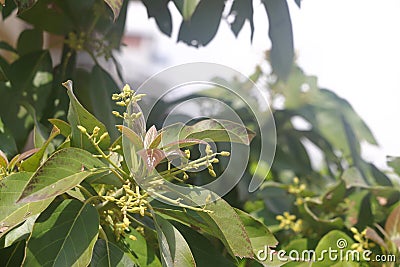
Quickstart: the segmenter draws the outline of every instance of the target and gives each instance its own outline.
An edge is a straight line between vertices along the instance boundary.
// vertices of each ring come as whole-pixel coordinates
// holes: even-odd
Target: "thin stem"
[[[86,196],[90,198],[91,197],[93,197],[93,195],[84,187],[80,185],[77,185],[76,187],[85,194],[86,194]]]

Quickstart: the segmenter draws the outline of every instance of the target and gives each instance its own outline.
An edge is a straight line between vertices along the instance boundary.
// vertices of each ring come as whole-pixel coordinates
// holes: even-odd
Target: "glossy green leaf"
[[[294,57],[294,53],[293,36],[291,20],[288,6],[286,1],[262,0],[263,3],[267,12],[269,24],[269,36],[272,44],[270,54],[270,59],[273,70],[280,79],[286,80],[292,68]]]
[[[23,31],[19,36],[19,38],[17,44],[17,48],[18,54],[22,56],[23,55],[28,54],[35,51],[41,51],[43,46],[43,32],[37,29],[30,29]]]
[[[123,0],[104,0],[105,4],[106,2],[109,7],[110,7],[113,12],[114,18],[114,22],[118,17],[120,12],[123,4]]]
[[[68,113],[68,120],[71,126],[71,134],[72,132],[71,143],[72,145],[78,147],[83,148],[90,151],[95,152],[95,149],[88,139],[86,135],[82,134],[80,130],[76,127],[79,125],[85,127],[90,134],[96,126],[100,128],[99,135],[100,136],[108,131],[107,130],[104,124],[91,114],[79,103],[78,99],[74,96],[72,85],[72,81],[68,81],[63,84],[67,89],[67,92],[70,99],[70,105]],[[98,145],[104,150],[106,150],[110,144],[110,137],[108,136]]]
[[[172,30],[172,19],[171,14],[168,8],[168,4],[169,0],[142,0],[143,4],[146,6],[147,10],[148,17],[150,18],[154,17],[155,20],[160,31],[167,35],[167,36],[171,36]]]
[[[93,252],[92,258],[90,264],[91,267],[131,267],[136,266],[125,252],[120,249],[119,247],[108,241],[102,239],[98,239],[94,247]]]
[[[254,218],[249,214],[238,209],[234,209],[239,216],[245,228],[247,234],[250,239],[251,245],[255,254],[260,250],[264,250],[265,246],[270,247],[275,247],[278,243],[278,241],[265,225],[261,222]]]
[[[195,47],[204,46],[208,44],[214,37],[218,30],[225,4],[225,0],[201,0],[198,4],[190,19],[183,21],[180,27],[178,37],[178,41],[182,41],[187,44]]]
[[[161,263],[155,253],[154,249],[151,245],[147,243],[146,239],[138,232],[131,226],[128,233],[122,237],[127,249],[131,254],[135,261],[139,266],[154,267],[161,267]],[[135,240],[130,239],[129,236],[134,236]]]
[[[192,254],[189,246],[184,238],[180,232],[170,223],[159,215],[153,213],[153,217],[158,236],[159,243],[162,262],[163,262],[163,266],[186,267],[192,266],[196,266],[194,258]]]
[[[57,151],[33,174],[33,175],[24,189],[18,201],[19,202],[29,202],[47,199],[61,194],[81,183],[86,178],[91,175],[104,171],[106,166],[98,159],[93,157],[91,153],[77,148],[68,148]]]
[[[41,214],[34,225],[32,234],[27,244],[26,257],[24,261],[24,266],[39,266],[43,267],[48,266],[87,266],[91,260],[93,248],[97,239],[99,224],[99,217],[96,208],[89,203],[85,204],[73,199],[69,199],[61,202],[55,202]]]
[[[30,172],[34,172],[40,165],[42,159],[45,153],[47,148],[52,140],[60,133],[59,129],[55,127],[52,131],[49,137],[41,147],[38,152],[37,152],[26,160],[21,163],[21,169]]]
[[[41,212],[51,203],[52,199],[44,200],[31,203],[16,203],[17,200],[23,189],[26,185],[32,173],[20,172],[18,173],[12,174],[1,180],[0,187],[0,237],[31,216],[32,216]]]
[[[1,265],[4,267],[12,267],[21,266],[21,264],[23,260],[25,252],[25,241],[21,241],[11,246],[6,248],[0,249],[0,259],[2,259],[2,261]]]

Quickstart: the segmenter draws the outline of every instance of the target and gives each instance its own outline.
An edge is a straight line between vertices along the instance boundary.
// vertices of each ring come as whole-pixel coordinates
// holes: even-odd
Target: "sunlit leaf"
[[[24,261],[24,266],[87,266],[91,260],[93,248],[97,239],[99,224],[99,217],[96,208],[89,203],[82,203],[76,200],[69,199],[61,202],[55,202],[39,216],[33,228],[33,232],[27,244],[26,257]]]
[[[32,156],[26,160],[21,163],[21,169],[26,171],[33,172],[39,167],[46,150],[50,143],[60,132],[59,128],[54,127],[49,137],[46,141],[36,153]]]
[[[99,132],[99,136],[107,132],[106,126],[91,114],[79,103],[78,99],[74,96],[72,85],[72,81],[68,81],[62,84],[67,88],[67,92],[70,99],[70,105],[68,115],[68,120],[71,126],[71,130],[72,136],[71,141],[73,146],[75,146],[86,149],[90,151],[94,152],[95,150],[93,146],[88,139],[88,137],[82,133],[76,126],[80,125],[86,128],[88,132],[92,132],[96,126],[100,128]],[[102,140],[99,145],[103,150],[107,149],[110,144],[110,137],[108,136]]]
[[[1,180],[0,189],[0,194],[1,198],[0,205],[0,237],[31,216],[32,216],[41,212],[51,203],[52,199],[43,200],[31,203],[16,203],[17,200],[28,181],[32,173],[20,172],[11,175]]]
[[[58,119],[49,119],[49,122],[60,130],[60,134],[64,136],[64,137],[68,137],[71,133],[71,126],[66,122],[62,120]]]
[[[81,183],[86,178],[91,175],[104,171],[105,164],[98,159],[93,157],[91,153],[77,148],[66,148],[56,152],[35,172],[22,192],[18,202],[29,202],[47,199],[61,194]]]

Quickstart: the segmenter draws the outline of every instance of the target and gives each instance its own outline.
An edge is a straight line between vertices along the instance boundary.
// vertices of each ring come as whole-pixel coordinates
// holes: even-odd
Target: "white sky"
[[[383,167],[386,155],[400,155],[400,122],[397,117],[400,113],[400,38],[399,30],[400,22],[400,0],[373,1],[369,0],[303,0],[301,10],[294,4],[294,0],[288,0],[290,8],[294,33],[294,42],[299,64],[307,74],[318,76],[320,86],[330,89],[348,100],[371,128],[382,149],[364,147],[365,157]],[[180,19],[174,6],[171,6],[174,16],[173,38],[166,37],[157,30],[154,20],[148,20],[144,7],[137,3],[131,6],[126,30],[135,32],[145,31],[155,38],[160,55],[166,55],[168,61],[162,66],[156,66],[149,69],[150,72],[157,72],[166,67],[182,63],[198,61],[210,61],[230,66],[245,74],[251,74],[256,64],[262,62],[263,52],[271,47],[268,38],[268,21],[263,6],[256,0],[254,10],[255,30],[253,44],[250,43],[250,26],[246,23],[237,40],[232,34],[226,22],[222,22],[215,38],[207,47],[196,49],[176,42]]]

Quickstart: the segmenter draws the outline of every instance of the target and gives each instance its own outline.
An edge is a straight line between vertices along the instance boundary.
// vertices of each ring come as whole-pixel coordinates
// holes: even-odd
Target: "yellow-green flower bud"
[[[222,156],[226,157],[230,156],[230,152],[227,151],[223,151],[219,154]]]
[[[87,132],[86,128],[80,125],[77,126],[77,128],[82,132],[80,133],[86,134]]]
[[[217,176],[214,170],[210,169],[209,170],[209,174],[213,177],[215,178]]]

